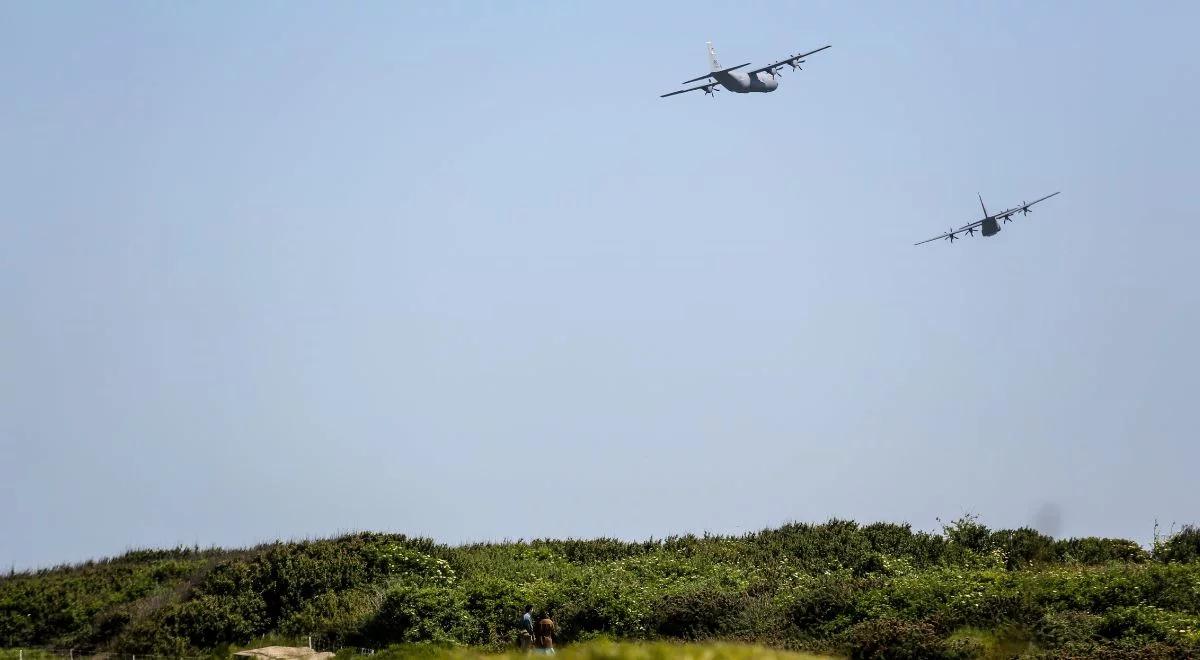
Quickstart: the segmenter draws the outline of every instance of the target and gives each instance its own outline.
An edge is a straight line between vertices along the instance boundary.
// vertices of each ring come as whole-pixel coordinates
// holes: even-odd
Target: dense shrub
[[[363,631],[379,612],[382,596],[371,590],[356,589],[342,592],[328,592],[314,598],[281,622],[279,629],[281,633],[298,638],[314,634],[327,646],[355,645],[367,642]]]
[[[1200,560],[1200,528],[1192,525],[1185,525],[1180,531],[1155,544],[1154,553],[1154,558],[1164,562],[1190,563]]]
[[[1189,649],[1161,643],[1135,644],[1116,642],[1083,642],[1070,644],[1051,650],[1042,650],[1023,656],[1037,660],[1192,660],[1197,656]]]
[[[1151,605],[1139,605],[1128,607],[1115,608],[1103,614],[1097,632],[1103,637],[1114,640],[1121,640],[1144,643],[1153,642],[1163,642],[1175,644],[1189,644],[1200,643],[1200,618],[1166,610]]]
[[[192,646],[199,648],[209,648],[231,642],[235,643],[244,642],[264,632],[266,628],[265,603],[261,598],[243,595],[233,598],[222,598],[211,595],[204,595],[174,607],[165,617],[166,628],[183,631]]]
[[[992,536],[988,528],[979,521],[977,515],[967,514],[943,526],[943,532],[949,543],[958,547],[980,553],[986,552],[992,548],[991,540]]]
[[[1044,615],[1033,628],[1035,641],[1042,646],[1051,648],[1062,647],[1073,644],[1091,643],[1098,639],[1102,617],[1084,612],[1069,611],[1067,612],[1051,612]]]
[[[239,551],[185,549],[132,552],[116,559],[0,577],[0,645],[168,655],[192,654],[280,634],[298,640],[310,635],[326,648],[344,644],[376,648],[391,643],[467,644],[494,650],[511,646],[524,603],[552,611],[564,643],[604,636],[619,639],[741,639],[797,648],[846,648],[861,657],[962,657],[979,651],[980,638],[951,634],[963,627],[985,631],[1021,629],[1041,647],[1069,656],[1148,653],[1200,658],[1200,536],[1192,526],[1156,543],[1153,556],[1129,540],[1090,538],[1055,540],[1028,528],[991,531],[974,516],[964,516],[935,535],[888,522],[862,526],[850,521],[792,525],[739,536],[678,536],[659,541],[627,542],[614,539],[516,542],[451,547],[399,535],[357,534],[326,540],[271,544]]]
[[[465,607],[465,599],[455,590],[437,587],[420,587],[402,586],[389,591],[384,597],[378,615],[366,626],[371,639],[386,643],[413,642],[462,643],[469,634],[470,623]]]
[[[863,580],[840,576],[821,576],[806,584],[795,592],[786,611],[789,620],[802,632],[809,633],[833,634],[861,620],[864,616],[856,601],[860,587],[864,584]]]
[[[1122,539],[1115,539],[1090,537],[1060,540],[1055,542],[1055,548],[1060,560],[1064,562],[1097,565],[1112,562],[1125,562],[1140,563],[1150,559],[1150,554],[1134,542]]]
[[[973,657],[980,651],[980,647],[969,640],[958,640],[952,642],[942,637],[934,626],[928,622],[891,619],[880,619],[860,623],[851,628],[845,635],[850,656],[853,660],[912,660],[965,659]]]
[[[735,612],[743,605],[744,597],[738,594],[714,588],[666,594],[658,599],[651,608],[650,626],[655,633],[662,636],[685,639],[700,639],[718,636],[732,627]]]
[[[989,545],[1000,549],[1003,554],[1006,569],[1013,570],[1057,561],[1058,557],[1053,539],[1030,528],[1022,528],[1014,530],[999,530],[990,534]]]

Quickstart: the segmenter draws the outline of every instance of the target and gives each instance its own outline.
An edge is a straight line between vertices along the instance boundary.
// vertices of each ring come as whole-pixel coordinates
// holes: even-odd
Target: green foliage
[[[442,644],[460,644],[467,637],[470,622],[466,609],[466,603],[460,592],[442,587],[418,587],[403,585],[394,588],[385,594],[377,615],[366,625],[368,638],[386,643],[427,641]]]
[[[398,542],[387,542],[369,546],[366,551],[369,566],[380,574],[396,576],[411,582],[424,582],[448,586],[455,582],[456,574],[445,559],[435,557]]]
[[[1034,626],[1034,638],[1041,646],[1053,648],[1090,643],[1098,640],[1102,617],[1085,612],[1068,611],[1064,612],[1049,612]]]
[[[803,632],[818,637],[831,636],[865,617],[861,600],[868,587],[868,583],[862,579],[843,574],[819,575],[803,582],[791,593],[786,611],[790,622]]]
[[[566,645],[587,640],[741,640],[792,648],[843,650],[857,657],[1005,657],[1019,653],[1046,653],[1053,657],[1083,657],[1145,653],[1200,658],[1200,534],[1191,526],[1156,541],[1152,555],[1128,540],[1091,538],[1056,540],[1029,529],[991,530],[969,514],[944,526],[941,534],[914,531],[905,525],[834,520],[819,525],[794,524],[741,536],[679,536],[656,541],[542,540],[449,547],[400,535],[358,534],[327,540],[271,544],[239,551],[187,549],[132,552],[116,559],[0,577],[0,646],[74,648],[78,650],[171,655],[225,652],[229,647],[272,636],[312,637],[321,648],[415,644],[431,653],[459,653],[440,649],[511,649],[525,603],[551,612]]]
[[[1055,550],[1061,562],[1068,563],[1095,565],[1114,562],[1142,563],[1150,558],[1150,554],[1134,542],[1122,539],[1088,537],[1055,541]]]
[[[1164,562],[1189,563],[1200,560],[1200,527],[1185,524],[1180,531],[1165,538],[1166,539],[1155,539],[1154,558]]]
[[[1004,558],[1006,569],[1012,570],[1055,562],[1059,559],[1053,539],[1028,527],[1015,530],[1002,530],[991,533],[988,546],[999,548]]]
[[[1098,631],[1101,636],[1109,639],[1142,642],[1164,642],[1188,645],[1200,643],[1200,618],[1166,610],[1150,605],[1139,605],[1112,609],[1102,616]]]
[[[973,657],[978,652],[978,646],[968,641],[951,641],[944,638],[932,624],[927,622],[893,619],[878,619],[859,623],[851,628],[845,636],[850,656],[854,660],[948,660]]]
[[[339,592],[333,591],[324,593],[314,598],[281,622],[279,628],[280,633],[296,638],[312,635],[320,639],[325,646],[353,645],[367,642],[361,632],[378,613],[383,595],[367,588]]]
[[[737,618],[730,615],[744,607],[745,596],[737,592],[712,586],[702,587],[696,589],[668,592],[662,595],[652,604],[650,618],[646,624],[659,635],[667,637],[692,640],[719,637],[737,623]]]
[[[562,649],[556,657],[562,660],[833,660],[828,657],[739,644],[620,643],[602,639],[583,644],[578,644]],[[481,660],[484,656],[470,650],[429,644],[406,644],[393,646],[369,656],[361,656],[361,660],[410,660]],[[487,655],[487,660],[512,660],[529,657],[523,653],[513,651],[505,654]],[[360,656],[342,650],[337,656],[341,660],[359,660]]]
[[[973,514],[967,514],[943,526],[943,533],[950,544],[983,554],[992,548],[993,535],[986,526],[979,522],[978,516]]]

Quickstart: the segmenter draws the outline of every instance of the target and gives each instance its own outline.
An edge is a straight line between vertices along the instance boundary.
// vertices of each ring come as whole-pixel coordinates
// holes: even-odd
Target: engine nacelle
[[[761,72],[756,74],[753,87],[755,91],[770,92],[778,88],[779,82],[777,75],[773,75],[769,72]]]

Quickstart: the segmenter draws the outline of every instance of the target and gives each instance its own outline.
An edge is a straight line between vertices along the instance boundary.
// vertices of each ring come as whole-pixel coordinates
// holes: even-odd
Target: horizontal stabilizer
[[[747,62],[739,65],[715,71],[714,71],[709,74],[686,81],[680,84],[687,84],[705,79],[713,76],[717,74],[732,71],[749,65],[751,63]]]

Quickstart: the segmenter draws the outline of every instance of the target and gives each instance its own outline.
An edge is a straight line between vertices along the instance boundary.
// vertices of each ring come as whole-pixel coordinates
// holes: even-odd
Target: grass
[[[977,644],[980,651],[975,657],[979,660],[1006,660],[1028,654],[1036,653],[1040,650],[1034,642],[1029,631],[1020,627],[1010,626],[1002,626],[995,629],[969,628],[961,628],[949,636],[950,641],[961,639],[971,641]]]

